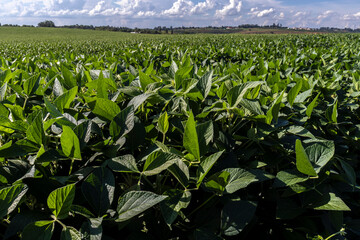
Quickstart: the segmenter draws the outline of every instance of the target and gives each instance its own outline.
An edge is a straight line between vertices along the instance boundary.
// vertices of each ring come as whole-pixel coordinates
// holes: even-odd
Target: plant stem
[[[73,169],[73,165],[75,161],[73,158],[71,161],[71,163],[69,171],[69,177],[71,174]]]

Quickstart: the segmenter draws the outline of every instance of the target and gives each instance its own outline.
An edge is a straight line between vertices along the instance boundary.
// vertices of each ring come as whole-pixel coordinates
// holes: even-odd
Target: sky
[[[99,26],[105,25],[125,27],[153,28],[157,26],[177,27],[182,26],[197,26],[201,27],[208,26],[235,26],[243,24],[249,24],[270,25],[274,23],[290,27],[339,27],[360,28],[360,0],[216,0],[100,0],[12,0],[0,0],[0,24],[34,25],[45,20],[53,20],[57,26],[65,25],[80,24]]]

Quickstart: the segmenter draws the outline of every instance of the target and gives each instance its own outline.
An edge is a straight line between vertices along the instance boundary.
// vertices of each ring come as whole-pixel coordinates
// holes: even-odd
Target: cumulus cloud
[[[272,8],[262,10],[258,10],[258,8],[251,8],[250,13],[248,13],[248,14],[259,18],[267,16],[276,11],[274,10],[276,9]],[[282,15],[284,15],[283,13]]]
[[[196,14],[205,13],[210,10],[214,8],[215,6],[215,1],[213,0],[207,0],[204,2],[200,2],[193,7],[190,11],[191,14]]]
[[[222,9],[216,10],[216,14],[215,12],[216,17],[223,19],[224,18],[227,16],[239,15],[239,14],[241,11],[242,5],[242,1],[236,0],[230,0],[228,4],[223,7]]]
[[[188,13],[194,7],[194,3],[192,1],[186,0],[176,0],[178,1],[174,2],[171,8],[166,10],[162,11],[162,14],[166,16],[183,16]]]
[[[169,24],[176,26],[198,25],[203,26],[211,25],[215,26],[240,24],[253,23],[261,25],[270,24],[277,22],[287,26],[315,27],[320,26],[336,26],[340,27],[351,26],[359,26],[360,14],[360,3],[355,0],[347,0],[350,4],[339,2],[326,3],[326,0],[319,2],[315,2],[310,5],[299,1],[291,6],[290,1],[285,5],[283,0],[15,0],[1,0],[0,17],[0,23],[31,24],[36,25],[39,20],[49,19],[59,23],[74,24],[80,23],[84,24],[103,25],[131,24],[130,27],[148,27]],[[327,11],[324,11],[325,6]]]

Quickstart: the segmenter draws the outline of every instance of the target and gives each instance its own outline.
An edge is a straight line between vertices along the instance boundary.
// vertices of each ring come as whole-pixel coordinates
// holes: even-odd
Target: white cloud
[[[274,8],[266,9],[260,11],[260,10],[257,9],[259,8],[251,8],[250,13],[248,13],[248,14],[259,18],[267,16],[272,13],[276,11],[275,10]],[[284,15],[283,13],[282,15]]]
[[[192,1],[186,0],[176,0],[178,1],[174,2],[171,8],[166,10],[162,11],[162,15],[167,16],[183,16],[189,13],[194,6],[194,4]]]
[[[238,15],[241,11],[242,5],[242,1],[236,0],[230,0],[228,4],[223,7],[222,9],[216,10],[215,16],[219,18],[223,19],[227,16],[229,16]]]
[[[160,25],[187,26],[206,26],[211,25],[216,26],[255,23],[260,25],[276,23],[280,23],[284,26],[312,27],[325,26],[346,27],[344,26],[359,27],[360,13],[360,3],[355,0],[349,0],[345,2],[323,1],[310,4],[299,2],[291,6],[289,2],[284,4],[285,0],[15,0],[0,0],[0,23],[31,24],[35,25],[40,21],[47,19],[54,20],[57,25],[64,24],[83,24],[123,26],[127,23],[129,27],[152,27]]]
[[[190,11],[191,14],[194,14],[207,13],[207,12],[215,7],[215,1],[213,0],[207,0],[204,2],[200,2],[193,7]]]

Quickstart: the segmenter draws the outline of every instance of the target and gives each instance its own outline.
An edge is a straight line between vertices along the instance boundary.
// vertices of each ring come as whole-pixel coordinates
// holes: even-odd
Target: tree
[[[48,20],[38,23],[38,27],[55,27],[55,23],[53,21]]]

